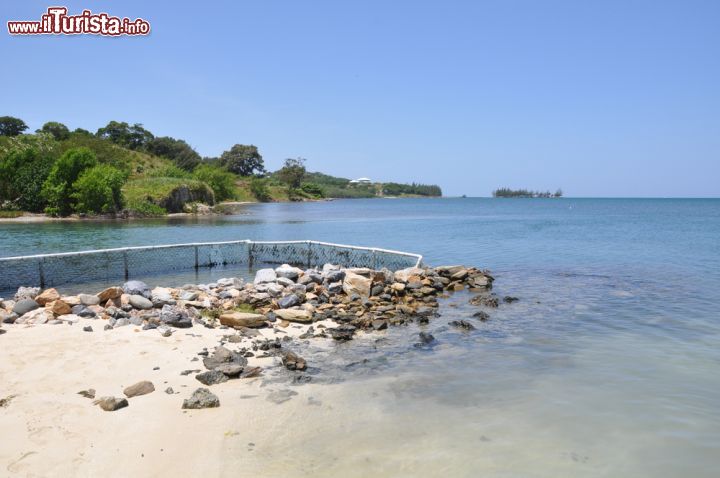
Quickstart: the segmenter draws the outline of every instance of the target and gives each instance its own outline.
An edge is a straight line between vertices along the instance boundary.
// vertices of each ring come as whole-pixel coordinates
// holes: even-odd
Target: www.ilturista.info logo
[[[106,13],[93,13],[89,10],[84,10],[80,15],[67,15],[67,7],[49,7],[46,14],[42,15],[40,21],[7,21],[9,35],[22,35],[65,34],[69,35],[86,34],[109,36],[134,35],[148,35],[150,31],[150,23],[141,18],[133,20],[111,16]]]

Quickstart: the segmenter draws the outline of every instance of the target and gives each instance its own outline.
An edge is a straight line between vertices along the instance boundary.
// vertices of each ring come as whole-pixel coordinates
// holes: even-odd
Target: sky
[[[203,156],[217,156],[236,143],[257,145],[269,170],[278,169],[285,158],[306,157],[308,169],[351,178],[440,184],[445,195],[487,196],[497,187],[562,190],[570,197],[719,197],[720,187],[720,2],[714,0],[492,1],[336,1],[295,0],[55,2],[20,0],[2,2],[0,114],[21,117],[33,130],[50,120],[94,131],[111,120],[141,123],[156,135],[183,138]],[[86,10],[149,20],[153,32],[147,37],[51,36],[9,36],[6,20],[36,20],[52,5],[64,5],[72,15]]]

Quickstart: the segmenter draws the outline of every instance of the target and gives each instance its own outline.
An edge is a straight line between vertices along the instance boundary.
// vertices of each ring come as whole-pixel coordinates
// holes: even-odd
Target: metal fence
[[[348,267],[386,268],[394,270],[421,265],[422,255],[396,251],[336,244],[314,241],[244,241],[201,243],[121,248],[5,258],[0,258],[0,290],[8,290],[23,286],[36,286],[45,287],[97,281],[111,282],[149,275],[168,273],[175,271],[236,264],[245,264],[249,267],[287,263],[300,267],[320,267],[327,263]]]

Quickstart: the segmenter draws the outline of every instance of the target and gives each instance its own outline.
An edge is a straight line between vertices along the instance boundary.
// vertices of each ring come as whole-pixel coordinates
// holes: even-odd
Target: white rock
[[[57,320],[64,322],[71,323],[75,323],[79,322],[80,318],[80,317],[74,314],[65,314],[67,315],[62,315],[57,317]]]
[[[395,271],[394,276],[394,280],[402,282],[407,282],[409,277],[414,275],[423,276],[424,274],[424,270],[419,268],[413,267],[402,269],[402,270]]]
[[[276,275],[279,277],[286,278],[294,281],[303,273],[302,269],[290,266],[289,264],[284,264],[279,267],[275,269]]]
[[[276,281],[277,277],[275,270],[270,268],[265,269],[261,269],[257,271],[254,281],[255,284],[270,283]]]

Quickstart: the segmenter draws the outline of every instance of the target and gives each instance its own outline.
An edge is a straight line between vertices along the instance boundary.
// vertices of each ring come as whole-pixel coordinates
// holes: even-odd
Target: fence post
[[[307,245],[308,245],[307,260],[306,268],[308,269],[313,265],[311,264],[312,258],[312,242],[308,240]]]
[[[198,270],[199,266],[199,252],[197,244],[194,248],[195,260],[195,265],[194,263],[195,270]]]
[[[129,269],[128,262],[127,251],[123,251],[124,269],[124,280],[127,281],[129,280]]]
[[[248,246],[248,261],[249,269],[252,270],[253,264],[253,253],[254,243],[249,243]]]
[[[38,262],[39,271],[40,285],[41,289],[45,289],[45,280],[43,262],[44,264],[44,259],[40,259]]]
[[[376,270],[378,269],[378,264],[377,249],[373,248],[372,251],[372,259],[373,269]]]

